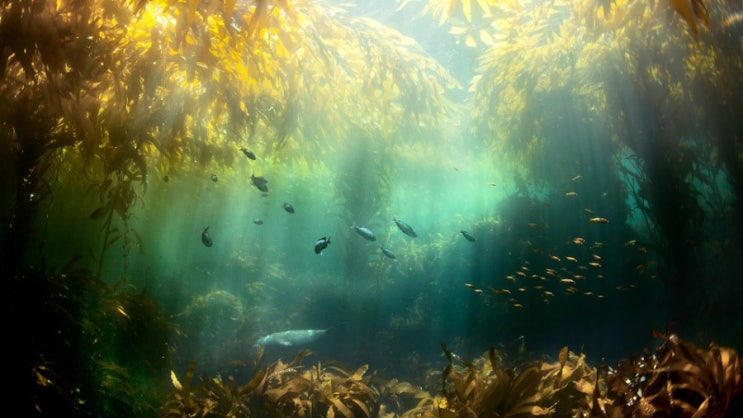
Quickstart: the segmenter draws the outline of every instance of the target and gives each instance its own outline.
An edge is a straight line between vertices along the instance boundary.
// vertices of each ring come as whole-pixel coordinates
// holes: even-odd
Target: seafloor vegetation
[[[743,346],[741,297],[743,270],[743,13],[732,0],[676,0],[428,1],[422,7],[476,64],[472,72],[448,69],[412,38],[373,19],[354,16],[348,6],[300,0],[0,0],[0,275],[5,281],[0,336],[6,359],[6,409],[23,416],[127,417],[177,416],[302,417],[674,416],[731,417],[743,415],[743,376],[737,350]],[[214,189],[211,199],[194,197],[198,181],[256,192],[258,201],[282,188],[310,190],[322,217],[344,226],[333,232],[334,274],[301,271],[301,257],[277,245],[221,247],[218,228],[199,224],[197,234],[169,220],[193,217],[193,199],[217,213],[226,189]],[[326,302],[340,318],[356,317],[387,297],[394,283],[405,299],[384,317],[385,333],[372,333],[361,323],[338,347],[353,339],[367,342],[368,357],[385,357],[389,370],[298,352],[293,357],[267,360],[262,348],[251,358],[244,351],[265,328],[281,329],[319,312],[303,308],[303,300]],[[610,364],[569,346],[556,353],[534,353],[509,344],[472,355],[495,329],[516,336],[524,320],[499,318],[523,310],[558,330],[605,332],[609,322],[632,318],[625,329],[669,318],[677,323],[657,336],[657,346]],[[372,258],[348,226],[358,223],[382,230],[402,207],[441,201],[426,187],[400,186],[402,167],[433,177],[430,188],[469,170],[469,177],[454,186],[463,207],[475,208],[478,199],[499,210],[473,215],[461,211],[438,221],[454,233],[431,231],[427,240],[397,242],[398,265],[377,251]],[[442,326],[464,299],[454,291],[467,287],[467,326],[480,340],[442,341],[440,362],[421,361],[413,352],[388,348],[431,333],[427,326]],[[214,244],[223,257],[202,262],[183,242]],[[342,286],[327,286],[331,279],[353,284],[357,293],[378,298],[351,301]],[[216,271],[242,277],[236,289],[224,290]],[[480,245],[459,251],[450,236]],[[187,273],[166,267],[192,260]],[[463,270],[466,265],[473,275],[448,280]],[[300,286],[305,293],[270,292]],[[486,193],[505,189],[497,202]],[[607,314],[600,322],[586,312]]]
[[[163,378],[169,367],[175,329],[163,316],[158,304],[143,295],[113,290],[84,270],[67,270],[51,276],[27,270],[13,277],[3,307],[3,330],[10,370],[5,372],[14,382],[5,392],[13,397],[16,410],[25,416],[208,417],[515,417],[519,416],[630,417],[686,416],[703,417],[737,417],[743,412],[743,363],[735,350],[713,344],[703,349],[669,331],[656,334],[658,346],[612,364],[592,361],[564,346],[556,355],[546,353],[534,360],[518,349],[509,352],[492,347],[479,358],[463,359],[441,342],[443,356],[440,364],[420,365],[418,380],[403,380],[378,374],[366,365],[349,369],[331,360],[317,359],[310,350],[300,350],[289,360],[278,359],[265,366],[261,348],[253,358],[235,365],[236,375],[195,375],[195,359],[183,375],[170,370],[168,379]]]

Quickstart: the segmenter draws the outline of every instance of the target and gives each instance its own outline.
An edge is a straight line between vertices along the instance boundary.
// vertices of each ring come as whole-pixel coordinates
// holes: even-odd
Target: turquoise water
[[[101,181],[98,162],[83,164],[70,152],[53,153],[47,177],[49,188],[32,221],[34,234],[17,249],[13,233],[20,192],[2,193],[7,230],[2,236],[8,254],[22,254],[7,272],[21,282],[24,270],[63,280],[69,260],[101,281],[101,294],[138,295],[154,303],[137,305],[146,313],[150,307],[173,328],[149,336],[131,331],[166,352],[150,373],[166,382],[172,369],[181,376],[193,360],[200,374],[241,377],[256,352],[255,342],[266,335],[287,330],[328,330],[315,340],[264,347],[267,361],[291,358],[297,350],[311,349],[315,361],[337,361],[351,370],[366,363],[381,376],[416,381],[446,365],[441,342],[462,358],[477,359],[492,346],[524,361],[545,357],[554,360],[562,346],[586,356],[588,363],[613,363],[658,344],[651,332],[669,329],[703,346],[713,341],[740,350],[741,291],[741,166],[741,75],[740,26],[712,26],[698,48],[719,48],[711,72],[702,72],[683,86],[648,81],[652,66],[682,73],[693,48],[671,14],[657,20],[680,31],[665,34],[675,46],[662,64],[653,62],[655,43],[628,35],[622,49],[585,69],[576,57],[569,81],[548,82],[567,55],[543,56],[543,68],[513,76],[533,81],[522,113],[511,114],[497,106],[510,100],[502,77],[517,60],[486,68],[487,46],[469,47],[449,30],[465,23],[460,15],[441,25],[411,5],[396,11],[396,3],[351,7],[348,14],[369,17],[415,40],[423,52],[463,85],[445,93],[456,109],[438,127],[412,123],[392,130],[382,124],[376,132],[348,129],[346,136],[311,141],[298,132],[291,147],[270,153],[270,137],[227,134],[229,158],[189,156],[174,166],[159,162],[160,154],[147,155],[147,179],[137,185],[126,223],[115,216],[106,236],[105,219],[93,214],[103,204],[89,186]],[[73,297],[87,309],[98,304],[129,318],[121,304]],[[575,43],[602,46],[612,41],[579,31]],[[648,69],[619,72],[625,51]],[[579,90],[601,80],[605,94],[587,100]],[[328,120],[299,117],[296,129],[309,131]],[[7,317],[34,310],[38,301],[8,308]],[[126,352],[124,342],[103,341],[104,352]],[[718,20],[733,12],[714,2],[709,9]],[[251,183],[252,174],[268,179],[267,194]],[[408,236],[395,225],[394,218],[411,225],[417,236]],[[8,174],[6,191],[23,182],[21,174]],[[370,228],[377,240],[369,242],[352,227]],[[94,352],[74,362],[103,361],[105,354]],[[239,148],[245,145],[256,150],[257,160],[246,159]],[[332,241],[319,255],[313,249],[322,236]],[[7,132],[3,136],[5,150],[18,150]],[[83,329],[93,319],[71,314]],[[201,236],[207,227],[213,245],[205,246]],[[20,167],[19,159],[6,152],[11,167]],[[105,241],[121,234],[122,238],[103,250]],[[602,101],[603,113],[585,104]],[[381,246],[395,254],[395,259],[383,255]],[[493,81],[484,87],[472,77]],[[559,33],[559,21],[546,32]],[[33,298],[34,290],[16,292]],[[560,16],[569,19],[567,4]]]

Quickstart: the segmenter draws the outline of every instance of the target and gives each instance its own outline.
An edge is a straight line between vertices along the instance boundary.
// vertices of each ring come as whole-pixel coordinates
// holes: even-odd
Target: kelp
[[[498,363],[501,357],[492,346],[485,355],[473,362],[460,359],[454,363],[454,356],[442,342],[442,347],[447,356],[449,363],[443,373],[443,386],[442,391],[446,399],[445,405],[439,405],[439,417],[472,416],[482,417],[494,415],[506,417],[552,415],[557,416],[579,416],[591,409],[597,371],[586,364],[583,356],[569,354],[566,346],[560,353],[558,362],[554,363],[541,362],[527,366],[519,370],[515,368],[507,368]]]
[[[337,366],[323,366],[320,362],[305,368],[300,362],[312,353],[306,350],[297,352],[294,358],[286,364],[280,359],[265,367],[255,369],[252,375],[244,385],[237,384],[234,378],[230,377],[225,380],[203,376],[198,387],[191,382],[195,367],[193,362],[186,374],[186,382],[182,384],[172,372],[172,380],[175,390],[163,413],[163,417],[195,416],[229,416],[248,417],[252,416],[271,417],[376,417],[379,407],[377,395],[368,384],[369,378],[364,376],[369,366],[363,366],[352,372],[348,372]],[[253,364],[260,364],[262,353],[260,349]]]
[[[430,14],[442,24],[448,21],[456,12],[456,17],[463,17],[466,23],[469,24],[480,15],[488,18],[497,13],[500,6],[512,7],[518,4],[511,0],[476,0],[477,7],[473,7],[471,0],[427,0],[423,9],[423,14]],[[708,27],[708,11],[704,0],[668,0],[668,3],[686,23],[696,40],[699,41],[698,30],[699,23]],[[595,2],[605,12],[612,7],[625,7],[627,3],[621,1],[604,0]],[[410,0],[406,0],[401,3],[400,9],[408,4]],[[475,46],[474,43],[467,42],[467,46]],[[529,6],[520,5],[523,9],[528,9]],[[473,8],[476,12],[473,19]]]
[[[239,159],[239,146],[247,144],[270,164],[278,163],[299,146],[315,146],[329,152],[355,139],[346,134],[359,131],[374,141],[395,141],[401,133],[422,132],[433,135],[453,109],[446,93],[458,83],[411,39],[371,20],[349,17],[343,9],[303,1],[263,0],[250,2],[186,0],[180,1],[60,1],[26,1],[3,3],[0,32],[5,33],[0,46],[0,90],[7,99],[0,110],[2,148],[13,152],[8,158],[16,175],[7,181],[15,183],[16,208],[9,223],[15,231],[4,247],[24,249],[38,201],[48,195],[46,184],[52,163],[61,159],[60,170],[67,175],[83,166],[85,175],[75,181],[91,181],[99,202],[92,218],[104,220],[98,265],[114,242],[124,243],[124,254],[143,244],[129,224],[129,211],[143,194],[150,179],[215,162],[229,167]]]
[[[152,416],[164,401],[160,387],[161,371],[169,363],[173,348],[169,342],[175,330],[163,314],[159,305],[144,294],[134,294],[115,289],[95,278],[94,273],[71,264],[56,273],[27,269],[6,278],[8,287],[2,307],[3,331],[1,340],[10,362],[6,375],[13,383],[5,394],[14,400],[16,410],[25,416],[36,417],[55,415],[80,416],[118,416],[125,417]]]
[[[739,415],[743,409],[743,363],[735,350],[713,344],[707,349],[702,349],[670,332],[663,333],[655,332],[656,336],[662,342],[655,352],[645,351],[642,355],[620,362],[615,370],[608,371],[606,375],[607,397],[616,400],[608,410],[620,413],[624,416],[646,417],[657,416],[730,417]]]
[[[707,350],[702,350],[673,334],[656,334],[664,341],[653,355],[647,350],[642,356],[620,361],[615,369],[602,364],[599,368],[588,365],[584,356],[573,353],[563,346],[554,362],[543,361],[511,365],[505,354],[491,347],[485,354],[471,362],[456,355],[442,342],[441,347],[448,363],[441,373],[439,390],[431,392],[410,382],[366,376],[368,365],[349,372],[335,366],[324,366],[319,362],[304,366],[303,361],[312,353],[300,350],[287,364],[280,359],[265,367],[259,367],[263,353],[260,349],[253,364],[253,373],[242,386],[232,377],[226,378],[203,376],[198,385],[193,382],[195,363],[191,364],[182,383],[172,371],[171,378],[175,390],[163,412],[163,416],[314,417],[338,416],[351,417],[478,417],[579,416],[583,417],[654,416],[734,416],[740,408],[743,395],[743,378],[740,359],[734,350],[713,345]]]

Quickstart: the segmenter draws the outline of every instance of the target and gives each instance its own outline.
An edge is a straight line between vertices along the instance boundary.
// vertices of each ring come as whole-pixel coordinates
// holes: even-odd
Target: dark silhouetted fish
[[[375,241],[376,239],[374,233],[370,230],[366,228],[357,226],[353,226],[353,227],[357,232],[360,235],[364,238],[370,241]]]
[[[256,158],[255,154],[251,151],[243,147],[241,147],[241,150],[246,157],[252,160],[255,160]]]
[[[218,178],[216,174],[212,174],[211,176],[211,180],[214,182],[218,182]]]
[[[267,184],[269,182],[263,177],[257,177],[253,175],[251,175],[251,180],[254,185],[261,191],[267,194],[268,190]]]
[[[289,213],[295,213],[295,211],[292,205],[288,203],[283,203],[283,205],[282,206],[285,211]]]
[[[254,218],[253,221],[253,223],[257,225],[261,225],[263,224],[263,220],[259,218]]]
[[[475,242],[476,241],[475,237],[471,235],[471,234],[464,230],[460,230],[461,234],[469,241],[471,242]]]
[[[211,247],[213,243],[208,233],[209,227],[208,225],[203,231],[201,235],[201,239],[203,244],[208,247]]]
[[[107,208],[105,207],[99,207],[90,214],[89,217],[91,219],[99,219],[103,217],[107,212]]]
[[[315,245],[314,249],[316,254],[321,254],[327,247],[331,242],[329,237],[323,237],[319,239],[318,239]]]
[[[383,254],[389,258],[394,259],[396,258],[395,254],[390,250],[382,246],[380,246],[380,248]]]
[[[393,220],[400,230],[407,235],[414,238],[418,236],[417,235],[413,229],[407,224],[393,217]]]

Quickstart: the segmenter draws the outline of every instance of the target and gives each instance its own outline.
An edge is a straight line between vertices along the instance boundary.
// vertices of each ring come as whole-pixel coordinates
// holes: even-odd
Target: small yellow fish
[[[578,195],[577,192],[574,192],[570,191],[572,192],[567,192],[566,191],[565,196],[570,197],[574,197]]]
[[[519,303],[514,303],[512,306],[515,308],[523,308],[523,305]]]
[[[585,243],[585,239],[581,237],[577,237],[573,238],[572,242],[577,245],[582,245]]]
[[[593,267],[601,267],[601,264],[597,262],[589,262],[588,264]]]
[[[581,175],[577,175],[575,176],[570,180],[575,181],[579,180],[583,177]]]
[[[469,288],[475,288],[475,285],[474,285],[470,283],[464,283],[464,287],[465,286]]]
[[[560,279],[560,282],[564,284],[574,284],[576,283],[575,280],[567,278],[564,278]]]
[[[510,295],[511,293],[512,292],[508,289],[492,289],[491,292],[497,295]]]
[[[565,258],[567,261],[576,262],[577,262],[577,259],[574,257],[570,256],[566,256]]]
[[[549,257],[554,261],[559,262],[562,260],[558,257],[554,255],[550,255]]]

